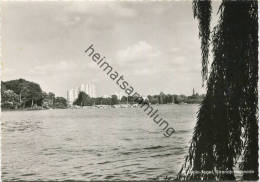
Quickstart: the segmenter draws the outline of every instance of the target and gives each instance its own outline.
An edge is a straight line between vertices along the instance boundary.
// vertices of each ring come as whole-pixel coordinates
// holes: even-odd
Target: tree
[[[112,95],[111,100],[111,105],[115,105],[119,103],[118,99],[116,95]]]
[[[164,104],[165,102],[165,97],[166,97],[164,93],[162,92],[160,92],[159,99],[159,104]]]
[[[4,82],[6,89],[12,90],[20,97],[20,101],[23,103],[24,107],[31,107],[36,103],[37,105],[41,105],[42,97],[42,91],[39,85],[39,84],[32,82],[27,81],[23,79],[19,79],[17,80],[13,80]]]
[[[166,104],[173,103],[173,96],[169,94],[168,93],[165,97],[165,102]]]
[[[96,105],[101,105],[105,104],[105,98],[99,97],[97,98],[93,98]]]
[[[1,93],[2,93],[7,90],[7,89],[3,81],[1,81]]]
[[[128,102],[128,98],[125,96],[124,95],[121,99],[121,103],[127,104]]]
[[[155,95],[156,96],[151,96],[150,98],[148,97],[150,103],[153,104],[159,104],[159,97]]]
[[[51,92],[48,93],[48,98],[50,102],[50,105],[53,105],[54,103],[55,98],[55,94]]]
[[[50,108],[54,107],[55,95],[54,93],[50,92],[48,94],[45,92],[43,92],[42,95],[42,106],[46,108]]]
[[[3,91],[1,95],[1,108],[6,109],[16,109],[20,106],[19,103],[19,96],[11,90],[5,90],[7,91]]]
[[[127,96],[128,102],[130,104],[134,104],[134,97],[132,96]]]
[[[174,102],[175,104],[179,104],[187,102],[187,97],[184,95],[174,95]]]
[[[61,97],[56,97],[54,101],[54,107],[57,108],[63,108],[61,109],[67,108],[67,100],[65,98]]]
[[[243,173],[243,180],[258,180],[258,119],[257,115],[258,111],[258,93],[257,89],[258,71],[258,4],[256,0],[246,1],[231,1],[223,0],[219,8],[220,18],[217,25],[214,29],[212,37],[212,41],[209,41],[210,33],[209,29],[211,12],[211,4],[209,0],[201,1],[193,1],[194,13],[195,17],[199,20],[199,35],[201,38],[202,60],[202,74],[203,80],[207,80],[207,92],[197,116],[197,123],[195,127],[189,151],[184,164],[177,177],[180,180],[235,180],[234,167],[237,163],[237,159],[242,155],[242,163],[240,166],[241,172],[251,170],[255,173]],[[213,60],[209,78],[207,79],[207,69],[209,44],[212,44]],[[202,173],[202,171],[209,171],[212,173]],[[218,171],[228,171],[228,173],[222,173]],[[194,173],[194,171],[199,171],[199,173]]]
[[[93,103],[90,97],[84,92],[79,92],[78,97],[75,101],[74,104],[80,106],[88,106],[93,105]]]
[[[202,102],[203,100],[203,95],[199,95],[198,93],[194,94],[192,96],[188,96],[186,102],[187,103],[192,103],[190,104],[196,103],[197,104]]]

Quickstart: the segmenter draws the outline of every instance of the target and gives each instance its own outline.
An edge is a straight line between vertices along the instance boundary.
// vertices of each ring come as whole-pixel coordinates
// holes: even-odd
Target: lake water
[[[171,137],[165,137],[159,126],[155,123],[139,108],[129,108],[79,109],[28,111],[24,111],[2,112],[2,180],[25,180],[29,181],[38,180],[146,180],[167,177],[175,177],[184,161],[184,158],[187,153],[193,130],[196,120],[196,113],[198,109],[198,105],[161,105],[153,107],[159,109],[159,113],[163,116],[176,131]]]

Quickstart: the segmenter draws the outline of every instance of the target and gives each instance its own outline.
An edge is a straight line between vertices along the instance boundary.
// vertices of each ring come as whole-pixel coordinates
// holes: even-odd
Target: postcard
[[[87,0],[83,1],[50,1],[46,0],[34,1],[6,1],[1,2],[1,173],[1,181],[17,181],[36,182],[59,181],[186,181],[259,181],[258,98],[258,0],[239,1],[217,0],[124,1]]]

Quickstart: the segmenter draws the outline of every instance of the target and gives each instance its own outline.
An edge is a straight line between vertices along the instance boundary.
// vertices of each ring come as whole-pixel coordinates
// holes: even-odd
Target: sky
[[[131,2],[77,1],[73,2],[63,1],[18,2],[7,1],[2,3],[2,68],[1,72],[3,81],[22,78],[38,83],[45,92],[53,92],[59,96],[66,96],[67,89],[91,82],[95,84],[98,96],[109,95],[121,91],[115,83],[108,78],[84,52],[90,45],[94,45],[95,51],[106,57],[106,61],[116,70],[140,93],[144,95],[164,93],[169,94],[182,94],[191,95],[193,87],[198,93],[205,93],[205,88],[202,88],[201,73],[201,60],[200,41],[198,37],[198,22],[193,17],[191,1],[146,2],[142,1]]]

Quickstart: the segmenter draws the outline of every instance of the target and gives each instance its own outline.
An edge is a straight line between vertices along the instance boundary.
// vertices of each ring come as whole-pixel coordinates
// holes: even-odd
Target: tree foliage
[[[111,98],[111,105],[115,105],[119,103],[118,97],[116,95],[112,95]]]
[[[54,106],[55,98],[55,94],[51,92],[48,93],[44,92],[42,94],[42,99],[43,97],[42,102],[42,106],[45,108],[50,108]]]
[[[67,108],[67,100],[65,98],[61,97],[56,97],[54,100],[54,107],[57,108],[61,108],[62,109]]]
[[[65,98],[57,97],[55,99],[55,94],[51,92],[47,93],[43,91],[42,90],[39,84],[22,79],[16,79],[18,80],[14,80],[3,82],[1,82],[1,95],[2,99],[1,108],[4,109],[18,109],[31,108],[33,107],[38,109],[45,108],[55,108],[57,107],[62,108],[66,108],[67,107],[67,103]]]
[[[74,102],[73,104],[75,105],[82,106],[89,106],[93,105],[92,99],[84,92],[79,92],[78,97]]]
[[[234,169],[238,159],[242,154],[242,163],[239,165],[241,170],[246,172],[251,170],[255,173],[244,173],[243,180],[258,180],[258,106],[258,93],[257,89],[258,71],[258,6],[257,1],[231,1],[223,0],[219,10],[220,14],[220,18],[212,36],[213,56],[212,69],[207,84],[207,94],[201,105],[197,118],[197,122],[187,157],[183,166],[178,175],[178,179],[187,180],[235,180]],[[203,2],[197,1],[194,4],[199,7]],[[203,17],[198,16],[199,22],[203,24]],[[202,47],[209,46],[202,40]],[[205,21],[203,26],[210,26]],[[212,173],[203,173],[203,171],[209,171]],[[212,8],[208,7],[208,14]],[[195,11],[203,11],[197,9],[195,6]],[[209,18],[209,15],[203,15]],[[202,48],[202,52],[206,50]],[[193,172],[198,170],[198,173]]]
[[[32,103],[37,103],[41,102],[42,96],[42,90],[38,83],[31,82],[27,81],[23,79],[19,79],[17,80],[13,80],[4,82],[5,88],[9,90],[13,90],[15,93],[21,97],[21,100],[25,106],[31,106],[34,104]]]
[[[208,61],[209,54],[210,34],[210,25],[211,15],[212,9],[210,0],[206,0],[202,1],[198,0],[194,0],[193,3],[193,9],[194,17],[196,17],[198,19],[199,23],[199,37],[201,38],[201,42],[202,60],[202,85],[204,85],[204,81],[206,81],[208,76]]]
[[[19,96],[11,90],[4,90],[0,93],[2,93],[1,96],[1,107],[3,107],[9,109],[14,109],[18,108],[20,104],[19,101]]]

